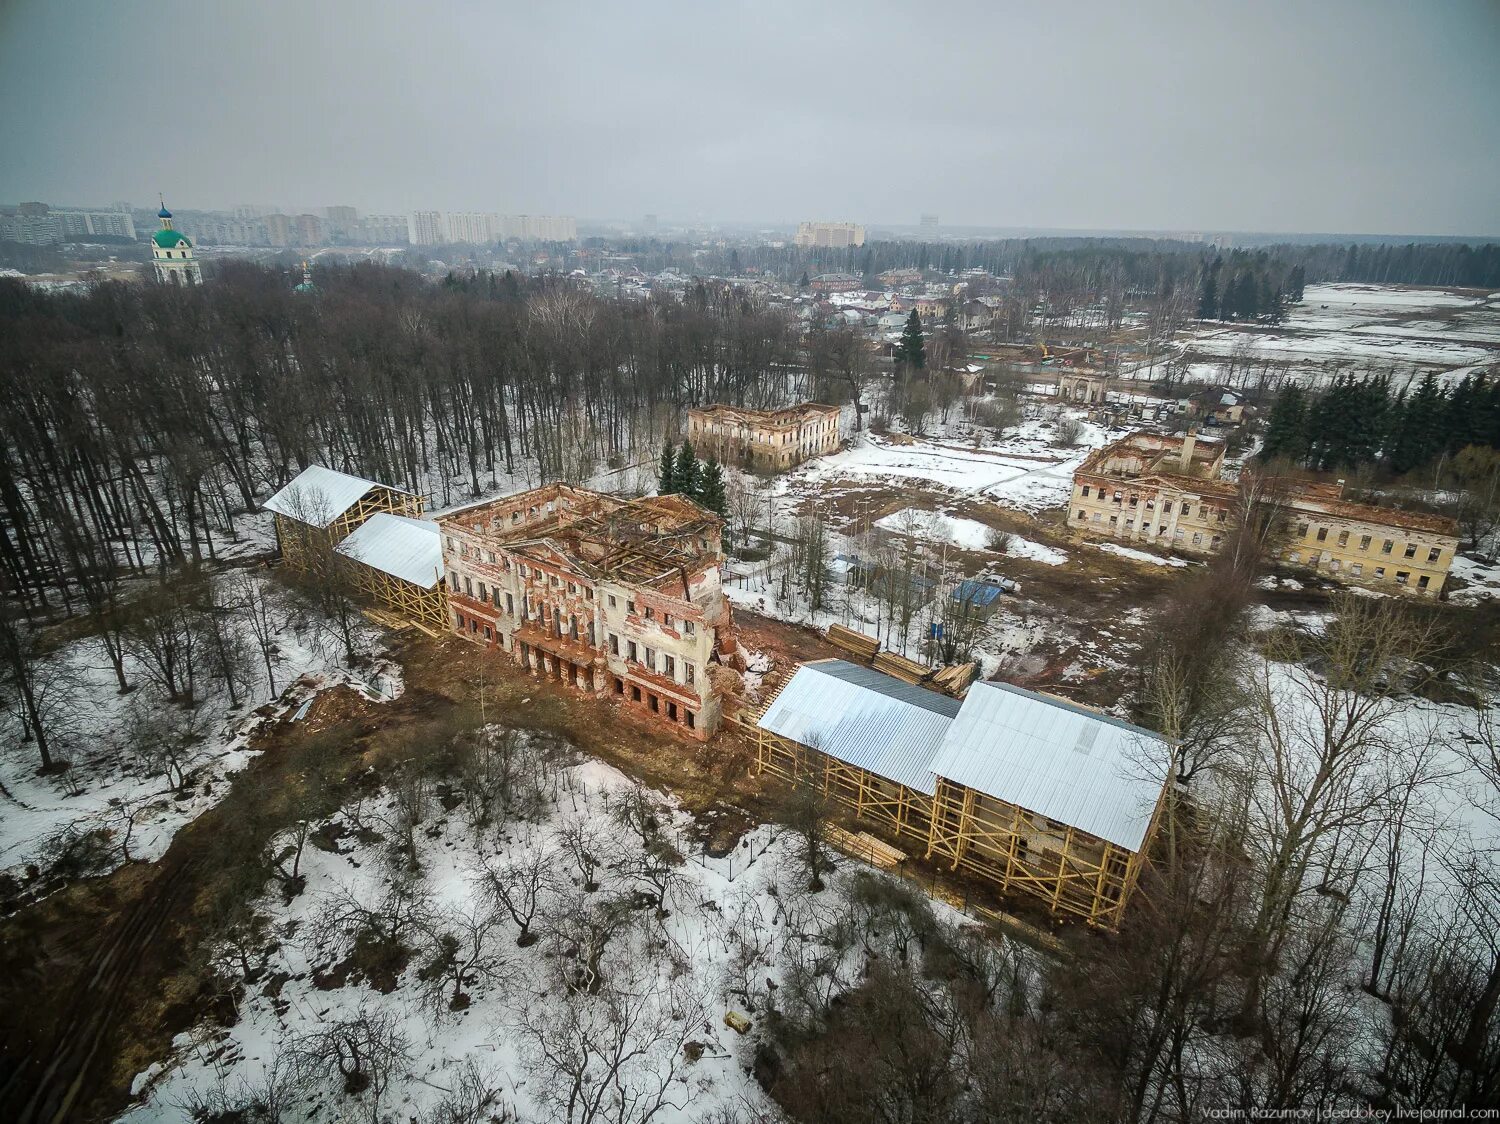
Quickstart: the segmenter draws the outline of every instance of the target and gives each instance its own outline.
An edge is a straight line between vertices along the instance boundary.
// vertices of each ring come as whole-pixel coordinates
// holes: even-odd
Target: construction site
[[[999,683],[979,683],[976,662],[934,667],[883,649],[878,639],[835,623],[808,659],[782,660],[756,693],[743,688],[746,654],[721,585],[723,520],[679,495],[629,499],[558,483],[420,518],[420,497],[314,465],[269,500],[288,567],[340,566],[382,624],[454,636],[501,655],[532,675],[620,706],[642,723],[706,742],[729,716],[753,738],[756,772],[819,790],[874,834],[845,846],[876,852],[888,867],[915,858],[1037,902],[1053,916],[1118,929],[1148,851],[1172,751],[1158,736],[1061,699]],[[1200,450],[1215,466],[1223,451],[1206,443]]]
[[[1053,697],[1003,684],[981,682],[968,690],[963,702],[860,665],[833,659],[803,663],[756,720],[757,768],[835,798],[856,817],[928,860],[992,883],[1002,894],[1024,894],[1041,900],[1052,913],[1111,929],[1118,928],[1150,846],[1171,765],[1172,747],[1155,734]]]

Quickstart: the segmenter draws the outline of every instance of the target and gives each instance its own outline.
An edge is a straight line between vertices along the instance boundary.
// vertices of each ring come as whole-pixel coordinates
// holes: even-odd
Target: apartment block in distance
[[[1077,531],[1124,540],[1169,546],[1187,553],[1211,554],[1221,548],[1234,524],[1238,485],[1222,478],[1223,447],[1194,436],[1174,437],[1138,432],[1093,452],[1075,472],[1068,522]],[[1448,517],[1345,501],[1341,483],[1293,482],[1278,501],[1286,514],[1278,560],[1346,584],[1435,598],[1441,592],[1458,545],[1456,521]]]
[[[706,740],[720,722],[722,698],[709,673],[710,664],[731,658],[736,651],[730,610],[720,583],[722,520],[692,501],[677,495],[629,500],[556,482],[511,496],[466,507],[438,516],[449,586],[450,626],[462,638],[508,653],[519,665],[600,697],[610,697],[690,736]]]
[[[799,247],[843,248],[864,246],[866,237],[863,225],[850,222],[801,222],[793,243]]]
[[[839,425],[840,407],[805,401],[798,405],[775,411],[755,410],[719,404],[689,410],[687,436],[698,456],[715,458],[721,462],[754,470],[777,471],[796,466],[806,460],[835,451],[840,443]]]

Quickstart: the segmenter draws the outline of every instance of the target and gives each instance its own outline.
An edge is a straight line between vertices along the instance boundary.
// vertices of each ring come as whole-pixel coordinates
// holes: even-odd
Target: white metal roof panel
[[[435,588],[443,566],[439,527],[435,522],[382,512],[374,514],[336,546],[337,552],[425,589]]]
[[[262,505],[271,511],[311,525],[326,527],[356,503],[371,489],[378,486],[376,482],[353,476],[319,465],[310,465]]]
[[[1058,700],[1004,684],[982,681],[973,685],[932,760],[931,769],[937,775],[1073,827],[1133,851],[1140,850],[1170,765],[1170,745],[1154,733]]]
[[[960,706],[958,701],[844,660],[829,659],[802,664],[758,722],[768,731],[815,748],[832,757],[930,795],[935,787],[929,762]]]

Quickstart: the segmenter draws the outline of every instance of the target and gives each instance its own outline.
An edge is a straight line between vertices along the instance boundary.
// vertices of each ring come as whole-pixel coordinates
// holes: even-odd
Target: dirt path
[[[0,1122],[51,1124],[108,1117],[124,1107],[133,1074],[166,1051],[174,1034],[192,1024],[202,1012],[193,963],[208,930],[208,902],[282,825],[277,813],[291,807],[289,791],[320,764],[308,757],[331,721],[342,726],[351,753],[325,763],[337,780],[358,772],[359,739],[376,729],[421,721],[433,711],[431,700],[414,692],[383,708],[342,687],[319,696],[325,722],[278,723],[256,734],[252,744],[262,752],[234,779],[222,801],[179,831],[165,855],[155,863],[131,863],[104,877],[75,883],[0,923]]]
[[[76,1110],[90,1099],[95,1063],[120,1020],[121,1009],[152,946],[163,938],[162,930],[172,916],[181,911],[195,879],[195,860],[175,847],[152,870],[152,876],[139,897],[101,929],[97,948],[81,966],[65,999],[53,1033],[32,1038],[0,1087],[0,1117],[21,1124],[49,1124],[77,1119]],[[48,1001],[34,993],[27,1002],[37,1004]]]

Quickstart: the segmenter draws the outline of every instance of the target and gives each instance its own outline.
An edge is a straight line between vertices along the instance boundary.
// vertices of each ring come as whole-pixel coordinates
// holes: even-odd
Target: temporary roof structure
[[[264,503],[264,507],[273,512],[312,526],[327,527],[352,507],[373,488],[382,487],[397,493],[408,494],[403,490],[314,464],[309,466]]]
[[[1088,833],[1136,853],[1143,845],[1170,764],[1170,745],[1157,734],[1061,700],[995,682],[979,682],[971,688],[956,719],[948,727],[929,768],[939,776]]]
[[[930,766],[932,755],[962,705],[958,701],[847,661],[829,658],[802,664],[758,722],[761,728],[930,796],[935,789]]]
[[[973,684],[963,703],[872,669],[834,658],[802,664],[757,723],[765,730],[931,796],[937,776],[1067,825],[1134,852],[1142,848],[1170,764],[1171,746],[1157,734],[1061,700],[992,681]]]
[[[440,532],[436,522],[381,512],[372,515],[335,547],[338,553],[395,577],[426,589],[435,588],[443,568]]]

